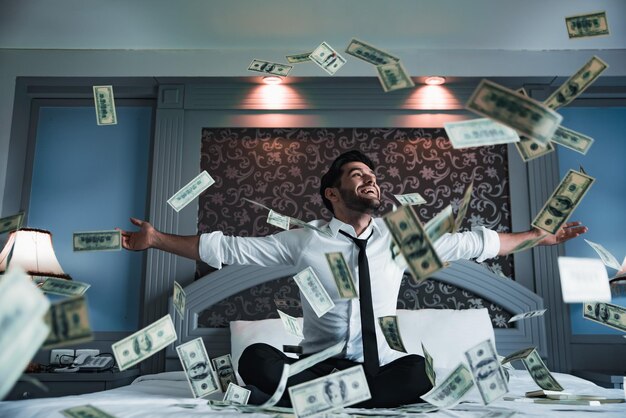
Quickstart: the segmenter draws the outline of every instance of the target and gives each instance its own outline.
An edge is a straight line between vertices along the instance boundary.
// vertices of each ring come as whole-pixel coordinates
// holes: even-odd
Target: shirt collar
[[[336,238],[340,229],[352,236],[356,236],[356,232],[352,225],[343,222],[334,217],[333,217],[329,223],[329,228],[333,237]],[[361,236],[368,237],[373,228],[374,232],[381,234],[380,227],[377,222],[375,222],[373,217],[372,217],[368,226]]]

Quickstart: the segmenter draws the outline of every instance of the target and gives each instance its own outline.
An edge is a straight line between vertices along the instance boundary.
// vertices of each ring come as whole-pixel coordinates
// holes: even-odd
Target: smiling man
[[[363,363],[372,398],[356,406],[363,407],[393,407],[422,401],[419,397],[432,388],[426,375],[424,357],[396,352],[388,346],[375,318],[396,314],[396,304],[404,269],[395,261],[391,249],[392,238],[382,218],[373,216],[381,205],[381,196],[372,161],[360,151],[350,151],[338,156],[321,179],[320,192],[324,205],[334,214],[330,221],[315,220],[309,223],[317,228],[293,229],[265,237],[239,237],[225,236],[219,231],[187,237],[160,233],[147,222],[131,219],[141,229],[136,232],[122,231],[124,247],[131,250],[155,248],[205,262],[218,269],[224,264],[293,265],[300,271],[308,267],[313,269],[336,306],[319,318],[306,299],[302,298],[304,340],[301,345],[305,356],[318,352],[342,341],[346,343],[344,351],[337,357],[328,359],[288,379],[288,387]],[[505,234],[480,227],[470,232],[445,234],[433,244],[442,261],[465,259],[483,260],[508,253],[521,243],[545,233],[537,229],[519,233]],[[245,349],[240,359],[238,371],[252,392],[249,403],[263,403],[278,387],[284,364],[295,362],[280,351],[266,344],[253,344]],[[327,252],[342,252],[359,289],[359,298],[343,299],[338,291],[326,258]],[[573,221],[553,235],[545,235],[539,245],[554,245],[584,233],[588,229]],[[280,404],[289,405],[289,399],[286,391]]]

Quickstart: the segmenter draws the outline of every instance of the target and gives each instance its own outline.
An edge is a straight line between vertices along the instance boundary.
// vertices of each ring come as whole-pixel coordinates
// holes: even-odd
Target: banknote
[[[176,347],[176,350],[184,370],[194,398],[201,398],[220,390],[211,366],[211,362],[205,348],[202,338],[199,337]]]
[[[289,230],[290,222],[290,218],[287,216],[278,213],[270,209],[267,219],[267,223],[278,227],[285,230]]]
[[[378,318],[379,324],[385,338],[390,348],[394,350],[406,353],[407,352],[402,341],[398,320],[397,316],[384,316]]]
[[[508,323],[510,323],[522,320],[540,316],[543,316],[547,310],[548,309],[541,309],[543,310],[538,310],[530,311],[518,314],[512,317],[508,320]]]
[[[311,60],[327,72],[328,74],[333,75],[346,63],[346,60],[339,54],[328,44],[326,42],[322,42],[310,55]]]
[[[113,344],[112,349],[117,363],[120,370],[125,370],[146,359],[176,340],[177,337],[173,322],[169,314],[155,322],[127,337]]]
[[[465,107],[469,110],[503,124],[515,130],[520,135],[524,135],[543,144],[547,144],[562,121],[562,116],[545,105],[519,93],[515,92],[488,80],[482,80],[468,101]]]
[[[584,302],[583,318],[590,320],[626,333],[626,308],[609,303],[595,302]]]
[[[542,103],[552,109],[557,109],[570,103],[574,100],[599,77],[601,73],[607,69],[609,65],[594,55],[588,62],[564,83]]]
[[[554,146],[549,142],[545,144],[520,134],[520,141],[514,144],[524,163],[554,151]],[[516,89],[516,92],[524,96],[529,96],[524,88]]]
[[[320,317],[333,308],[335,305],[315,273],[311,267],[307,267],[293,277],[300,290],[315,312],[318,317]]]
[[[339,252],[333,252],[331,253],[325,253],[325,255],[334,278],[340,297],[347,299],[358,298],[358,294],[354,282],[351,272],[344,258],[343,253]]]
[[[571,149],[584,155],[589,149],[594,142],[593,138],[587,136],[562,126],[559,126],[551,140],[553,142]]]
[[[225,392],[230,383],[238,384],[237,379],[232,362],[232,358],[230,354],[226,354],[212,359],[213,366],[216,372],[218,378],[218,382],[222,391]]]
[[[463,199],[459,207],[455,221],[454,232],[460,229],[470,203],[473,191],[473,179],[472,181],[466,190],[464,194]]]
[[[97,125],[116,125],[117,121],[114,98],[112,86],[93,86],[93,90],[97,121]]]
[[[557,261],[559,270],[563,301],[566,303],[583,303],[590,300],[600,302],[611,302],[611,297],[610,285],[606,268],[601,260],[588,258],[562,257],[558,257]]]
[[[610,280],[619,278],[626,277],[626,255],[619,270]]]
[[[434,367],[434,362],[432,357],[426,349],[423,343],[421,343],[423,354],[425,361],[425,370],[428,378],[433,388],[436,384],[436,375]]]
[[[450,204],[423,226],[431,242],[436,242],[440,237],[446,233],[452,233],[456,230],[455,226],[456,222],[453,213],[452,206]]]
[[[75,252],[92,251],[116,251],[121,250],[121,231],[117,230],[111,230],[109,231],[97,231],[75,232],[73,234],[73,249]]]
[[[65,346],[89,341],[93,340],[93,335],[88,316],[87,303],[85,296],[79,296],[72,298],[62,300],[50,306],[50,308],[44,319],[50,329],[50,333],[44,343],[43,348],[48,348]]]
[[[320,228],[308,223],[292,217],[289,217],[289,226],[294,225],[313,230],[323,235],[331,237],[333,236],[328,228],[324,229]],[[272,209],[262,204],[246,198],[241,199],[256,206],[258,206],[269,211],[273,210]]]
[[[598,36],[609,35],[608,23],[605,10],[600,12],[590,13],[566,17],[565,20],[569,38],[580,38]]]
[[[304,338],[303,333],[302,335],[302,330],[296,318],[289,315],[279,310],[276,311],[278,312],[284,328],[288,333],[300,338]]]
[[[288,63],[292,64],[306,62],[311,61],[310,54],[311,56],[312,51],[310,52],[300,54],[288,55],[286,57]]]
[[[298,418],[303,418],[331,411],[370,399],[371,395],[362,365],[358,365],[341,371],[296,385],[289,388],[289,394],[295,414]]]
[[[104,411],[94,406],[88,404],[86,405],[77,406],[62,410],[60,412],[62,415],[68,418],[115,418],[115,416]]]
[[[465,356],[471,369],[474,380],[483,400],[484,404],[489,404],[502,396],[508,392],[507,382],[497,357],[492,341],[489,339],[478,344],[465,352]]]
[[[487,118],[480,118],[471,120],[456,122],[449,122],[444,124],[444,128],[452,145],[453,148],[458,149],[509,143],[519,142],[520,139],[516,131],[502,124]]]
[[[353,56],[376,66],[392,63],[399,62],[399,58],[392,55],[371,45],[357,39],[353,38],[350,42],[345,51],[347,53]]]
[[[412,274],[414,282],[418,284],[437,271],[444,267],[442,262],[433,247],[425,231],[410,206],[401,206],[399,209],[388,214],[383,218],[392,236],[395,243],[399,248]]]
[[[532,350],[527,356],[521,359],[534,381],[543,389],[557,391],[562,391],[563,389],[561,385],[556,380],[543,362],[539,354],[536,350]]]
[[[512,254],[526,250],[534,247],[542,240],[546,237],[546,234],[535,237],[531,238],[530,238],[517,245],[510,253],[511,254]]]
[[[384,91],[387,92],[414,87],[415,85],[409,74],[400,62],[392,62],[392,63],[380,65],[376,67],[379,79]]]
[[[288,373],[289,377],[295,375],[329,358],[334,357],[340,354],[343,350],[345,346],[345,341],[341,341],[319,352],[306,357],[290,365],[290,369]]]
[[[438,385],[425,394],[421,396],[423,400],[442,409],[450,408],[459,403],[465,395],[474,385],[472,374],[468,368],[463,364],[461,364],[453,371]]]
[[[223,399],[223,401],[239,404],[246,405],[248,401],[251,391],[240,386],[236,385],[232,383],[229,383]]]
[[[167,202],[177,213],[216,181],[205,171],[203,171],[173,195]]]
[[[180,316],[182,320],[185,316],[186,294],[182,287],[178,282],[174,281],[173,294],[173,303],[174,307]]]
[[[590,241],[586,239],[584,240],[597,252],[605,266],[612,268],[619,271],[621,268],[621,266],[617,259],[604,247],[601,245]]]
[[[61,279],[52,277],[46,277],[44,281],[39,288],[39,289],[45,293],[66,296],[79,296],[84,294],[88,289],[92,285],[72,280]]]
[[[411,193],[407,194],[399,195],[394,195],[394,196],[398,202],[402,205],[418,205],[426,203],[426,200],[418,193]]]
[[[248,68],[249,71],[253,71],[268,74],[284,77],[288,76],[289,73],[293,67],[293,66],[285,64],[277,63],[254,59],[251,63]]]
[[[532,226],[539,228],[551,234],[555,234],[559,229],[569,218],[571,214],[576,208],[594,182],[595,178],[570,169],[532,222]]]
[[[0,219],[0,234],[5,234],[3,233],[14,231],[22,227],[24,216],[24,212],[20,212],[20,213],[6,217]]]

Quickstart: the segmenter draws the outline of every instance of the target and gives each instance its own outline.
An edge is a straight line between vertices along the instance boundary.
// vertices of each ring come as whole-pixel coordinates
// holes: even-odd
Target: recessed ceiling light
[[[282,78],[278,76],[265,76],[263,77],[263,81],[265,84],[272,85],[281,84],[282,82]]]
[[[425,84],[430,85],[440,85],[444,84],[446,80],[445,77],[439,76],[430,76],[425,79]]]

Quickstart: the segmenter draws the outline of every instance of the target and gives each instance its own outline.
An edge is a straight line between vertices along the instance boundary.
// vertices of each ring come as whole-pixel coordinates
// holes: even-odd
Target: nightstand
[[[624,389],[624,376],[626,376],[626,373],[622,374],[615,371],[597,371],[577,370],[573,370],[571,374],[593,382],[594,383],[600,386],[607,388]]]
[[[88,372],[62,373],[30,373],[26,375],[38,380],[50,390],[47,393],[21,377],[17,382],[5,400],[15,400],[76,395],[101,391],[128,385],[140,374],[139,368],[122,371]]]

